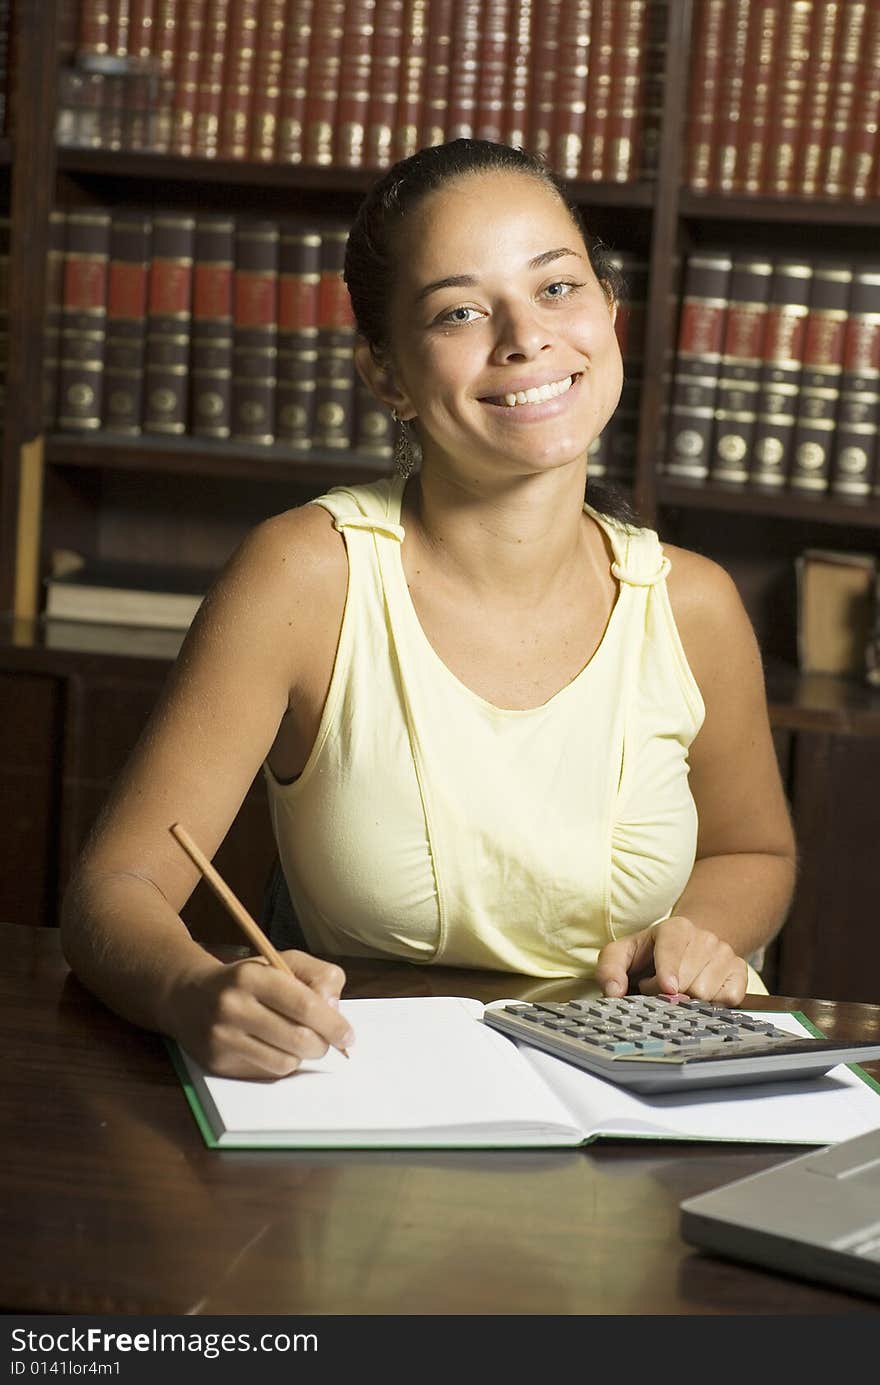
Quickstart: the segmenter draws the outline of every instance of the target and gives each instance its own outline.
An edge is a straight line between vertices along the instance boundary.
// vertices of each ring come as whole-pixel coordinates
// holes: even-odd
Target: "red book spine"
[[[551,165],[563,177],[575,179],[582,163],[588,77],[591,55],[590,51],[592,0],[562,0],[559,13],[558,54],[550,156]]]
[[[771,139],[770,116],[776,69],[782,0],[755,0],[750,11],[745,64],[746,78],[743,90],[737,155],[732,180],[732,190],[757,195],[765,188],[765,172]]]
[[[421,147],[433,146],[445,141],[449,117],[448,111],[450,67],[452,40],[452,22],[453,0],[431,0],[428,11],[428,24],[426,42],[426,61],[424,95],[419,141]]]
[[[278,315],[278,357],[275,424],[276,437],[288,445],[303,449],[311,446],[315,424],[318,347],[319,301],[321,274],[321,236],[319,231],[293,226],[282,228],[279,257]]]
[[[697,0],[694,19],[693,52],[688,103],[686,165],[686,183],[692,190],[706,192],[711,187],[715,124],[718,106],[723,54],[722,41],[724,26],[725,0]]]
[[[189,430],[193,435],[219,439],[229,438],[231,429],[231,399],[233,328],[233,283],[235,224],[233,219],[220,216],[202,216],[197,219],[195,228],[189,407]]]
[[[844,7],[834,66],[826,143],[818,191],[828,196],[839,197],[845,193],[845,174],[860,63],[867,31],[868,4],[853,1]]]
[[[403,0],[376,0],[370,67],[370,86],[364,154],[364,162],[370,167],[387,167],[391,164],[394,133],[397,123],[397,111],[402,55],[404,44],[403,21],[404,17]]]
[[[109,256],[108,308],[102,416],[102,428],[133,436],[141,432],[147,297],[150,254],[151,220],[147,215],[116,212],[113,217],[110,237]]]
[[[100,428],[106,334],[110,224],[110,213],[98,210],[68,212],[64,264],[63,305],[61,318],[59,376],[59,425],[62,429],[93,430]]]
[[[226,38],[223,102],[220,120],[218,157],[237,160],[247,158],[250,145],[250,106],[254,75],[258,11],[259,0],[231,0]]]
[[[392,156],[396,160],[411,156],[418,148],[425,87],[429,0],[405,0],[403,23],[403,32],[406,37],[401,63],[400,82]]]
[[[320,0],[313,11],[309,55],[304,137],[304,161],[310,164],[329,165],[333,160],[333,140],[337,111],[341,55],[343,36],[344,0]]]
[[[106,55],[109,50],[109,40],[111,21],[109,6],[109,0],[80,0],[79,26],[77,45],[79,55]]]
[[[318,311],[318,354],[316,374],[316,407],[314,442],[316,446],[338,449],[348,448],[352,441],[355,374],[352,351],[355,335],[355,325],[347,288],[342,277],[347,232],[342,229],[329,229],[322,232],[321,265]]]
[[[611,90],[614,62],[614,41],[616,0],[594,0],[591,23],[591,33],[589,53],[589,69],[586,100],[586,114],[580,175],[585,180],[600,181],[603,176],[610,112]],[[560,28],[560,53],[564,37]]]
[[[128,50],[132,56],[140,58],[149,58],[153,50],[153,31],[156,9],[156,0],[131,0],[129,27]]]
[[[665,470],[669,475],[701,482],[708,477],[714,416],[727,319],[732,261],[729,255],[719,252],[705,252],[689,256],[686,264],[680,317],[678,327],[674,382],[670,408],[668,454]]]
[[[780,258],[775,263],[771,286],[765,338],[764,359],[761,370],[754,444],[749,472],[750,485],[780,489],[786,484],[790,451],[797,413],[813,272],[813,264]]]
[[[504,142],[515,147],[525,147],[528,139],[529,121],[529,98],[532,44],[533,0],[511,0],[510,25],[510,42],[507,65],[503,134]]]
[[[228,0],[207,0],[198,73],[192,153],[200,158],[216,158],[218,153],[221,115],[223,100]]]
[[[275,222],[239,223],[235,238],[234,313],[232,394],[232,437],[265,445],[274,442],[274,428],[278,319],[277,308],[279,228]]]
[[[129,53],[129,41],[131,14],[130,9],[130,0],[106,0],[110,6],[108,19],[107,40],[107,50],[110,55],[126,57]]]
[[[313,0],[288,0],[284,47],[282,61],[279,121],[275,155],[277,162],[301,163],[304,156],[304,138],[313,9]]]
[[[153,128],[153,145],[155,152],[169,152],[173,119],[174,93],[174,83],[180,11],[179,0],[158,0],[154,25],[153,54],[158,63],[159,74],[156,86],[156,104]]]
[[[614,63],[612,75],[608,129],[604,154],[603,179],[612,182],[629,182],[635,178],[641,153],[640,136],[644,112],[644,89],[647,0],[629,0],[626,4],[619,4],[614,39]]]
[[[731,192],[737,176],[737,165],[741,157],[740,140],[740,123],[743,99],[747,40],[751,0],[727,0],[722,37],[722,60],[718,91],[718,101],[713,134],[713,153],[710,186],[714,191]]]
[[[171,127],[171,152],[183,156],[193,155],[200,61],[204,40],[206,0],[183,0],[180,9],[174,75],[174,90]]]
[[[377,0],[346,0],[343,23],[344,39],[340,55],[339,94],[335,128],[333,162],[335,166],[358,167],[363,166],[371,80],[371,56]]]
[[[815,494],[827,491],[828,487],[843,364],[845,335],[853,270],[841,263],[815,265],[812,282],[810,308],[806,326],[802,372],[799,384],[797,415],[791,448],[789,486],[794,490]]]
[[[880,127],[880,6],[874,5],[869,12],[867,31],[857,78],[852,121],[843,182],[844,195],[862,201],[871,194],[880,162],[878,154],[878,142]]]
[[[815,0],[811,30],[808,40],[809,53],[805,81],[806,99],[800,131],[800,139],[793,178],[794,191],[804,195],[816,196],[819,190],[819,181],[826,142],[836,53],[838,46],[843,7],[837,0]]]
[[[145,356],[145,395],[143,417],[143,431],[177,435],[186,433],[193,273],[194,217],[162,215],[153,218],[152,262],[150,267]]]
[[[533,16],[534,22],[532,37],[532,64],[527,131],[528,149],[548,160],[552,154],[555,100],[555,88],[560,57],[560,21],[562,0],[542,0],[540,14],[536,9]]]
[[[476,137],[498,143],[503,139],[505,97],[511,14],[510,0],[484,0],[478,63],[479,74],[475,123]]]
[[[256,49],[250,117],[250,159],[262,162],[270,162],[274,159],[280,103],[286,5],[285,0],[261,0],[256,35]]]
[[[768,165],[766,191],[773,195],[789,194],[797,190],[796,183],[798,153],[804,143],[804,123],[807,104],[807,77],[810,54],[812,4],[794,3],[784,8],[779,47],[779,65],[774,84],[774,96],[771,118],[772,142]]]
[[[482,0],[454,0],[452,38],[449,73],[448,140],[473,137],[475,128],[482,8]]]

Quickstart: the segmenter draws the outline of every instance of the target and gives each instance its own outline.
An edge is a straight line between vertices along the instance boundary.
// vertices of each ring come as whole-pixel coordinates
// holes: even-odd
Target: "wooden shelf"
[[[768,705],[773,726],[782,729],[821,732],[852,736],[875,736],[880,734],[880,688],[874,689],[857,679],[825,674],[804,674],[792,666],[769,660],[765,671]]]
[[[264,446],[239,442],[210,442],[190,437],[177,438],[146,434],[129,438],[104,432],[77,434],[53,433],[46,438],[45,458],[49,465],[97,470],[129,470],[271,481],[338,484],[355,479],[362,482],[388,475],[393,471],[391,462],[346,450],[314,449],[298,454],[290,447],[279,444]]]
[[[808,495],[782,489],[779,493],[766,493],[702,482],[688,482],[661,478],[657,482],[657,502],[663,506],[705,509],[817,522],[833,525],[854,525],[867,528],[880,528],[880,501],[848,501],[825,494]]]
[[[794,195],[746,197],[733,195],[701,194],[684,189],[680,194],[679,209],[681,216],[718,220],[737,220],[745,222],[788,222],[795,226],[802,224],[860,227],[880,227],[880,202],[876,198],[860,202],[829,198],[815,199],[800,198]]]

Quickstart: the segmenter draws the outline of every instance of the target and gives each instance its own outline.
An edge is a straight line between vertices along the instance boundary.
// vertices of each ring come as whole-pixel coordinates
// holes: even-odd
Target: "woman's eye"
[[[463,306],[458,306],[441,315],[438,319],[438,323],[457,325],[473,321],[478,314],[477,310],[471,307]]]
[[[544,292],[550,299],[561,299],[570,296],[584,285],[570,281],[555,281],[545,287]]]

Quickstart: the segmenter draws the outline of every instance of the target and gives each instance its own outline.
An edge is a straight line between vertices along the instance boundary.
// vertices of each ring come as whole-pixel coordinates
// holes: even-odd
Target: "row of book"
[[[666,475],[691,482],[832,496],[863,502],[880,494],[880,262],[853,265],[839,260],[702,250],[689,256],[685,268],[674,377],[667,433]]]
[[[880,195],[880,5],[855,0],[695,0],[685,179],[694,191],[707,192],[863,199]]]
[[[321,449],[350,450],[391,464],[395,440],[392,414],[363,386],[354,368],[355,324],[342,274],[347,226],[167,212],[151,213],[93,207],[52,212],[45,356],[45,423],[52,430],[84,433],[100,430],[127,438],[143,434],[282,446],[299,453]],[[616,320],[628,378],[616,417],[592,446],[591,474],[630,480],[635,452],[648,268],[646,260],[624,252],[615,259],[630,290]]]
[[[544,154],[552,166],[568,178],[626,182],[656,170],[668,0],[180,0],[79,0],[72,62],[62,65],[57,139],[61,145],[133,149],[184,156],[354,167],[384,167],[422,147],[471,136],[523,146]]]

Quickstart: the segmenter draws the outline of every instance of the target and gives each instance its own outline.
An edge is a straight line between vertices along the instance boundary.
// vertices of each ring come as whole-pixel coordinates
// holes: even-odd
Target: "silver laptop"
[[[680,1203],[682,1239],[694,1246],[728,1257],[880,1298],[880,1127],[873,1131],[825,1149],[814,1151]]]

